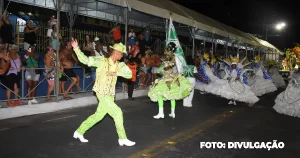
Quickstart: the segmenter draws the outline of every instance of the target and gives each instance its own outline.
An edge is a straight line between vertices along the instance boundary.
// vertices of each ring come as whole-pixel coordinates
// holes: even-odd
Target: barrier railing
[[[88,35],[90,36],[90,40],[93,41],[96,36],[103,41],[103,44],[106,45],[111,44],[113,40],[113,35],[111,34],[106,33],[98,31],[88,30],[79,29],[73,28],[72,31],[73,37],[77,39],[80,44],[83,44],[85,40],[85,36]],[[42,52],[46,49],[50,42],[48,37],[47,36],[48,27],[44,24],[40,24],[39,29],[36,33],[37,43],[37,50],[38,52]],[[27,26],[18,24],[16,26],[16,44],[20,47],[18,48],[23,48],[24,46],[24,28]],[[60,29],[60,33],[62,37],[66,37],[67,39],[70,35],[70,31],[69,28],[65,27],[62,26]]]
[[[2,93],[8,90],[13,94],[16,95],[18,99],[23,100],[28,100],[28,96],[35,90],[38,90],[36,94],[38,95],[33,98],[42,98],[47,96],[42,94],[48,93],[47,92],[48,83],[46,83],[46,86],[44,81],[47,80],[45,76],[45,71],[41,74],[38,82],[36,86],[32,87],[31,91],[27,92],[28,87],[26,83],[25,82],[25,71],[28,70],[53,70],[50,68],[25,68],[24,70],[22,69],[20,70],[21,74],[20,87],[19,94],[15,94],[13,89],[9,89],[4,83],[0,82],[0,85],[4,88],[0,89],[0,101],[7,101],[7,99],[5,93]],[[94,82],[94,79],[90,78],[90,79],[85,78],[84,73],[85,75],[85,69],[80,67],[74,67],[72,68],[76,75],[79,76],[81,83],[80,81],[79,87],[76,83],[72,88],[72,91],[77,87],[79,89],[78,93],[84,92],[88,92],[92,91],[92,86]],[[68,87],[71,82],[72,82],[72,78],[66,75],[65,73],[61,72],[62,74],[66,76],[68,80],[66,82],[65,87]],[[54,89],[52,97],[56,95],[55,94],[59,93],[60,95],[65,93],[60,93],[61,86],[59,90]],[[56,80],[55,80],[55,82],[61,82]],[[78,74],[78,70],[82,72],[81,73],[79,72]],[[41,86],[41,89],[37,88]],[[44,92],[40,91],[44,89]],[[9,99],[12,100],[16,100],[14,99]],[[69,94],[72,93],[70,91]]]

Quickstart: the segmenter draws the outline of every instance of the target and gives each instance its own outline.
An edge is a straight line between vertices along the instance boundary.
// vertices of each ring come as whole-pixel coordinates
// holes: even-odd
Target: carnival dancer
[[[218,69],[218,64],[215,57],[212,55],[211,62],[212,71],[215,76],[219,78]]]
[[[98,56],[94,56],[88,57],[84,55],[79,48],[77,40],[72,39],[71,43],[76,54],[80,62],[88,66],[92,67],[96,67],[96,80],[93,89],[96,93],[97,97],[100,102],[98,105],[97,111],[83,122],[80,126],[74,133],[73,137],[77,139],[77,138],[82,142],[88,142],[88,140],[83,137],[84,133],[92,127],[98,122],[102,120],[106,114],[109,114],[114,120],[119,139],[118,142],[120,146],[132,146],[136,143],[129,140],[128,141],[125,131],[123,123],[123,114],[121,109],[114,103],[115,89],[117,78],[117,76],[121,76],[128,79],[132,78],[132,72],[125,63],[119,61],[126,52],[126,47],[121,43],[114,44],[114,47],[110,46],[113,50],[110,57]]]
[[[154,83],[152,84],[148,93],[149,98],[150,97],[151,101],[158,102],[159,108],[159,113],[153,117],[156,119],[164,118],[164,109],[163,107],[164,101],[169,100],[171,101],[171,112],[169,115],[170,117],[175,118],[175,114],[176,100],[180,100],[188,96],[189,96],[190,93],[192,89],[192,85],[189,80],[180,74],[174,73],[175,59],[173,52],[175,52],[177,48],[175,44],[172,42],[167,45],[167,48],[165,54],[165,58],[162,63],[162,65],[158,68],[157,72],[162,74],[162,78],[160,79],[156,79]]]
[[[153,117],[156,119],[164,118],[164,113],[163,104],[165,100],[171,100],[171,112],[169,115],[170,117],[175,118],[175,112],[176,100],[180,100],[188,96],[192,89],[192,84],[182,75],[187,66],[182,49],[175,30],[175,28],[173,25],[172,20],[170,17],[169,25],[169,29],[167,39],[167,44],[165,52],[165,59],[160,67],[158,68],[157,73],[162,73],[162,79],[156,79],[149,89],[148,96],[150,97],[151,101],[158,102],[159,108],[159,113]],[[176,64],[176,69],[174,68]],[[178,71],[175,73],[174,71]]]
[[[291,79],[285,91],[281,92],[276,98],[275,100],[275,104],[273,107],[273,109],[277,112],[281,114],[283,114],[296,117],[300,117],[300,74],[300,69],[298,69],[292,74]]]
[[[255,56],[255,64],[253,68],[252,69],[254,70],[256,78],[255,79],[255,83],[251,85],[248,86],[250,86],[252,91],[254,92],[256,96],[261,96],[264,94],[265,94],[276,91],[277,90],[276,86],[273,82],[271,77],[267,72],[264,67],[261,61],[261,60],[260,56]]]
[[[227,69],[229,69],[229,65],[228,65],[224,62],[222,61],[224,60],[228,62],[226,63],[230,63],[230,61],[231,61],[229,57],[224,58],[223,56],[222,58],[222,56],[218,58],[219,60],[218,64],[219,62],[218,77],[221,79],[226,79],[229,77],[227,76],[226,75],[225,69],[229,70]]]
[[[198,70],[198,74],[201,76],[200,81],[197,77],[197,82],[195,88],[195,89],[200,90],[200,94],[209,93],[211,89],[212,88],[210,84],[215,82],[218,78],[218,77],[213,74],[213,69],[212,71],[211,64],[208,62],[210,61],[210,57],[208,53],[204,53],[203,58],[201,62],[200,66]]]
[[[214,83],[213,82],[210,89],[210,93],[218,95],[227,99],[230,100],[228,104],[232,104],[236,105],[236,101],[245,102],[249,104],[249,106],[252,106],[259,100],[251,90],[249,86],[245,85],[242,81],[241,77],[242,69],[237,65],[240,65],[238,57],[231,57],[231,63],[228,63],[228,62],[224,60],[224,61],[228,66],[229,64],[229,70],[225,69],[227,80],[219,79]]]
[[[283,77],[279,74],[280,64],[273,60],[268,60],[266,64],[267,64],[269,68],[268,73],[270,74],[273,81],[277,88],[282,88],[286,87],[286,84]]]

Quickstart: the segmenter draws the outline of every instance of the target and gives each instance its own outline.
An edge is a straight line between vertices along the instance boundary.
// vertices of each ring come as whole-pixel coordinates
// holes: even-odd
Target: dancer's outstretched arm
[[[77,55],[78,59],[81,63],[86,65],[90,67],[102,67],[100,66],[104,63],[103,60],[104,62],[104,58],[103,56],[93,57],[95,56],[89,57],[88,57],[82,52],[81,51],[79,47],[78,48],[78,44],[77,40],[72,38],[71,44],[76,55]]]
[[[117,76],[120,76],[125,78],[128,79],[132,78],[132,71],[130,69],[124,62],[120,62],[118,67]]]

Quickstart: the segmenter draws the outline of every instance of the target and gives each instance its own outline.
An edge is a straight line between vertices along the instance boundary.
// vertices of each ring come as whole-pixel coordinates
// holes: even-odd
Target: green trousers
[[[162,96],[161,96],[159,97],[158,98],[158,103],[159,107],[163,107],[164,102]],[[175,100],[171,100],[171,109],[175,109],[176,105],[176,101]]]
[[[76,130],[79,134],[84,135],[84,133],[92,127],[98,122],[102,120],[104,116],[108,113],[113,119],[115,123],[116,128],[119,139],[127,139],[123,123],[123,114],[121,109],[115,104],[113,96],[99,96],[97,93],[97,97],[99,101],[98,107],[95,113],[86,119],[80,126],[77,130]]]

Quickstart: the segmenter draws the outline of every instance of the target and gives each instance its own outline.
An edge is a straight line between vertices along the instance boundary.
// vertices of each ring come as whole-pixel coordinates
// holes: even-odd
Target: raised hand
[[[77,40],[72,37],[72,39],[71,44],[73,48],[78,48],[78,44]]]

